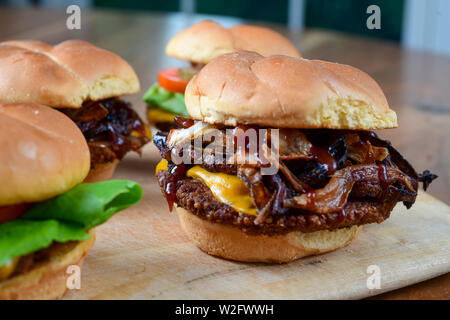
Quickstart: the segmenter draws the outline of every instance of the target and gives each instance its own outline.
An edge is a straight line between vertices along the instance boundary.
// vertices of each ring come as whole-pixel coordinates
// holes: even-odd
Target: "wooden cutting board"
[[[81,289],[69,291],[65,299],[348,299],[363,298],[399,288],[443,274],[450,271],[450,207],[425,193],[420,194],[415,205],[409,210],[399,204],[387,221],[381,224],[366,225],[354,243],[337,251],[296,261],[288,264],[276,265],[231,262],[207,255],[190,243],[180,227],[175,213],[170,213],[154,176],[154,169],[160,157],[155,147],[149,144],[141,158],[131,154],[121,163],[114,178],[124,178],[138,181],[144,189],[144,198],[140,204],[116,215],[107,223],[97,229],[97,242],[87,257],[82,272]],[[370,265],[378,266],[380,273],[380,289],[368,289],[367,280],[372,274],[366,273]]]

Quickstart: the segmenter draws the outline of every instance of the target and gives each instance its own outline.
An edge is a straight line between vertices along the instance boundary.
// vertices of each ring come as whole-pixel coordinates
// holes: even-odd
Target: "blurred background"
[[[142,95],[157,79],[158,72],[163,68],[183,66],[189,64],[166,55],[164,49],[168,41],[178,32],[204,19],[212,19],[227,27],[243,23],[259,25],[271,28],[289,38],[300,51],[305,58],[325,60],[354,66],[366,72],[380,84],[392,109],[396,111],[399,121],[399,129],[380,131],[381,136],[391,141],[406,158],[420,171],[428,169],[440,176],[432,185],[428,192],[450,204],[450,94],[449,86],[450,70],[450,0],[220,0],[78,0],[0,0],[0,41],[15,39],[33,39],[55,44],[68,39],[86,40],[120,55],[135,69],[141,83],[141,93],[126,97],[143,117],[147,106],[142,101]],[[66,24],[69,14],[65,11],[72,3],[81,7],[80,29],[69,29]],[[366,9],[374,5],[380,10],[381,28],[372,30],[367,27],[367,20],[373,14]]]
[[[345,32],[347,33],[381,38],[399,43],[406,48],[411,48],[450,56],[450,0],[298,0],[215,0],[154,0],[150,1],[128,0],[83,0],[79,1],[61,0],[0,0],[0,5],[15,7],[33,6],[37,7],[56,8],[66,7],[71,4],[76,4],[83,8],[103,8],[111,10],[125,10],[145,12],[176,12],[209,14],[233,17],[235,23],[239,23],[239,19],[283,24],[294,30],[301,30],[305,28],[320,28]],[[381,30],[369,30],[366,25],[366,20],[369,15],[366,11],[371,4],[379,6],[381,13]]]

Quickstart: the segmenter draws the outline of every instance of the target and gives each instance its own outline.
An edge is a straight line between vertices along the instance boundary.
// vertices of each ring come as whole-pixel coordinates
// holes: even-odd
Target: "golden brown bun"
[[[176,207],[181,225],[193,243],[198,247],[209,254],[236,261],[249,262],[284,263],[304,257],[332,251],[345,246],[351,242],[356,236],[362,227],[355,226],[348,228],[340,229],[333,231],[319,231],[311,233],[291,232],[285,235],[268,236],[264,235],[247,235],[238,228],[222,224],[209,222],[198,217],[181,207]]]
[[[16,276],[4,281],[0,282],[0,300],[41,300],[56,299],[62,297],[67,290],[66,282],[70,274],[66,273],[69,266],[75,265],[81,268],[86,254],[91,248],[95,241],[95,233],[93,229],[89,231],[90,239],[84,241],[59,244],[54,244],[51,248],[50,258],[42,263],[40,263],[34,267],[27,273]]]
[[[264,57],[256,53],[240,51],[221,56],[206,65],[188,84],[185,95],[185,100],[188,112],[193,118],[211,123],[221,123],[234,126],[238,124],[255,124],[263,126],[297,128],[364,129],[379,129],[397,127],[396,113],[389,108],[387,101],[379,85],[367,74],[353,67],[324,61],[278,56]]]
[[[0,157],[0,206],[11,205],[20,203],[41,201],[63,193],[82,182],[87,175],[90,167],[90,154],[85,138],[74,122],[62,113],[51,108],[35,104],[16,104],[0,103],[0,144],[1,148]]]
[[[226,28],[215,22],[210,20],[204,20],[182,31],[173,37],[166,46],[166,54],[173,57],[192,62],[205,64],[217,57],[223,54],[240,50],[254,51],[265,56],[280,54],[295,57],[300,57],[300,54],[296,48],[289,40],[273,30],[261,27],[245,25],[240,25],[229,28]]]
[[[104,181],[111,179],[119,162],[120,161],[116,159],[114,161],[98,165],[95,168],[91,169],[88,175],[84,180],[85,183]]]
[[[37,41],[8,41],[0,44],[0,100],[11,102],[33,102],[55,107],[66,107],[79,108],[86,100],[97,100],[132,93],[139,91],[139,81],[134,71],[128,63],[114,53],[99,48],[87,42],[74,40],[69,40],[53,46]]]

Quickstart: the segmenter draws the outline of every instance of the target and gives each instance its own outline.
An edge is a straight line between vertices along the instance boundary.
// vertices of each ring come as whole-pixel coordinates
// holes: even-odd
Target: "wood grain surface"
[[[159,158],[155,146],[147,146],[142,159],[132,155],[121,163],[114,178],[134,179],[144,187],[144,199],[140,204],[117,215],[97,229],[97,243],[87,257],[82,272],[81,290],[73,290],[66,294],[65,299],[357,299],[379,294],[438,276],[450,272],[450,207],[425,193],[421,193],[416,204],[409,210],[399,203],[389,219],[381,224],[366,225],[354,242],[346,247],[330,253],[298,260],[288,264],[276,265],[232,262],[207,255],[192,244],[179,225],[176,212],[170,213],[155,179],[149,179]],[[367,268],[374,265],[380,268],[380,289],[367,289],[368,276]]]
[[[292,32],[280,25],[262,24],[285,34],[298,46],[304,57],[350,64],[367,72],[379,82],[387,97],[391,107],[398,113],[400,128],[378,132],[383,137],[389,139],[410,162],[419,170],[429,169],[440,176],[430,188],[429,193],[445,202],[450,204],[450,84],[450,59],[446,57],[402,49],[395,43],[320,30],[307,30],[303,32]],[[184,63],[165,56],[163,47],[176,32],[207,17],[200,15],[132,13],[113,11],[82,11],[82,30],[67,30],[66,25],[66,15],[64,9],[56,10],[15,9],[0,7],[0,41],[15,39],[33,39],[42,40],[53,44],[68,39],[83,39],[115,52],[125,58],[135,68],[141,81],[142,93],[128,98],[142,115],[146,107],[141,101],[141,95],[156,79],[157,72],[163,67],[180,66]],[[448,274],[417,286],[413,286],[378,296],[380,298],[448,298],[450,282]],[[153,172],[154,161],[138,160],[132,156],[127,158],[124,165],[143,181],[154,183]],[[154,186],[149,189],[153,200],[144,199],[143,205],[156,202],[154,211],[160,214],[148,229],[150,238],[154,229],[171,231],[169,227],[159,224],[168,214],[158,190]],[[122,233],[133,232],[133,225],[117,224],[114,219],[112,224],[101,228],[123,228]],[[244,22],[238,19],[211,17],[227,25]],[[111,243],[124,248],[130,243],[119,237]],[[153,243],[141,243],[137,238],[128,249],[142,247]],[[184,240],[182,234],[173,238],[169,231],[166,238],[176,242]],[[149,219],[143,211],[130,214],[142,216],[142,223]],[[102,259],[102,255],[95,257],[95,250],[88,260],[85,269],[89,270],[89,259]],[[172,219],[172,229],[177,226]],[[383,226],[368,226],[369,230],[375,227]],[[124,266],[118,262],[117,268]]]

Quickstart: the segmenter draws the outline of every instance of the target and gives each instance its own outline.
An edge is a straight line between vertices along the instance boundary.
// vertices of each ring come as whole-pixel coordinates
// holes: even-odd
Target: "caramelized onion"
[[[308,140],[306,136],[301,131],[293,129],[280,129],[279,136],[279,152],[281,160],[306,159],[312,159],[311,151],[312,145]]]
[[[346,202],[355,182],[375,182],[380,183],[379,165],[355,165],[336,171],[328,184],[323,188],[294,197],[284,201],[284,206],[297,208],[321,214],[327,214],[342,210]],[[382,183],[389,185],[397,181],[403,184],[412,192],[417,193],[417,184],[412,181],[409,177],[398,169],[386,167],[384,172],[386,181]]]

